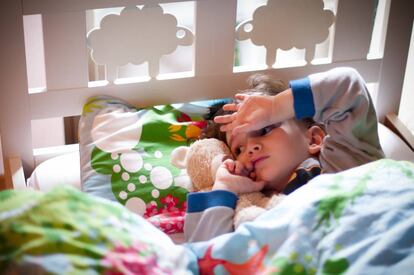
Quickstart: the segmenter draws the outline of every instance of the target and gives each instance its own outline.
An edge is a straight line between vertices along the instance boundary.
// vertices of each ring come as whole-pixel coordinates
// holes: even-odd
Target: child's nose
[[[248,151],[247,151],[249,156],[252,156],[256,154],[261,151],[262,147],[260,144],[256,143],[253,143],[248,145]]]

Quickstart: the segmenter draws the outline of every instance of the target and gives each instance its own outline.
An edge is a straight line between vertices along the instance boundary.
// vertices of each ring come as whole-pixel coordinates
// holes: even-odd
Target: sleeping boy
[[[266,76],[257,77],[251,84],[252,88],[246,93],[236,95],[237,102],[223,106],[223,110],[230,113],[214,117],[214,122],[221,125],[220,130],[226,134],[225,138],[235,158],[225,160],[217,171],[212,192],[188,194],[188,206],[184,233],[187,241],[191,242],[207,240],[216,236],[233,231],[233,222],[234,210],[239,194],[267,189],[286,194],[293,192],[321,173],[334,173],[364,164],[384,157],[379,141],[377,129],[377,116],[364,81],[355,69],[347,68],[337,68],[326,72],[309,75],[308,77],[290,82],[290,88],[284,89]]]

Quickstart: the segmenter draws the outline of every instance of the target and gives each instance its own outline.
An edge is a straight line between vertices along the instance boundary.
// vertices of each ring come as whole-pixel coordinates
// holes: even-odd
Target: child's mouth
[[[264,157],[260,157],[254,160],[253,160],[252,164],[253,168],[251,172],[249,173],[249,177],[253,180],[255,181],[257,179],[256,168],[257,164],[270,157],[268,156],[262,156]]]
[[[253,180],[254,181],[256,181],[256,174],[254,169],[253,171],[249,173],[249,178]]]
[[[260,157],[256,159],[252,162],[253,166],[253,170],[257,170],[256,169],[257,164],[270,157],[266,156],[262,156],[264,157]]]

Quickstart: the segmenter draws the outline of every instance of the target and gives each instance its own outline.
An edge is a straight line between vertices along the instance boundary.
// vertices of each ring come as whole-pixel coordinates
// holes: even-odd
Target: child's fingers
[[[253,130],[251,124],[247,123],[243,123],[245,124],[242,124],[238,126],[234,127],[234,129],[230,129],[228,130],[232,130],[232,136],[234,136],[241,133],[250,132],[248,131]]]
[[[249,97],[249,95],[245,94],[236,94],[235,97],[236,99],[244,101],[245,99]]]
[[[265,182],[263,181],[253,181],[251,185],[251,191],[249,192],[255,192],[260,191],[264,188]]]
[[[231,173],[234,173],[235,168],[235,164],[233,160],[229,159],[228,159],[224,161],[223,164],[226,169]]]
[[[238,191],[238,193],[247,193],[260,191],[264,188],[265,182],[263,181],[254,181],[248,178],[241,176],[236,176],[240,178],[239,179],[238,184],[240,188]]]
[[[235,167],[235,174],[239,175],[243,175],[244,177],[243,173],[243,169],[244,167],[238,162],[236,162]]]
[[[254,181],[256,178],[256,173],[254,172],[250,172],[249,174],[249,178],[253,179]]]
[[[221,132],[225,132],[232,131],[233,127],[234,126],[230,123],[228,124],[227,124],[220,126],[220,130]]]
[[[248,177],[249,173],[248,169],[240,162],[239,161],[235,161],[235,174],[246,177]]]
[[[214,117],[214,122],[217,123],[224,124],[231,123],[234,119],[234,117],[232,113],[231,115],[227,115],[219,116]]]
[[[238,109],[238,104],[234,103],[230,103],[232,104],[226,104],[223,106],[223,110],[226,111],[237,111]]]

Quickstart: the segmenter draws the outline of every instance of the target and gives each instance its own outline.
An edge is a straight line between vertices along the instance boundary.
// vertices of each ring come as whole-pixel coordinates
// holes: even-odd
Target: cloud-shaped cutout
[[[295,47],[299,49],[305,48],[313,50],[316,44],[323,42],[329,36],[329,28],[334,21],[334,15],[332,11],[328,10],[324,10],[323,0],[269,0],[267,4],[256,9],[251,20],[243,21],[237,28],[237,40],[244,40],[250,38],[255,45],[261,46],[265,46],[268,51],[279,49],[287,50]]]
[[[118,15],[112,14],[104,17],[101,22],[100,28],[92,30],[88,35],[88,44],[92,51],[91,55],[95,63],[103,65],[120,66],[130,63],[137,65],[147,61],[152,62],[158,62],[161,56],[174,52],[178,45],[191,45],[193,42],[193,35],[191,30],[181,26],[177,26],[177,20],[172,14],[164,14],[163,9],[157,4],[152,6],[144,6],[141,10],[137,7],[127,7]]]

